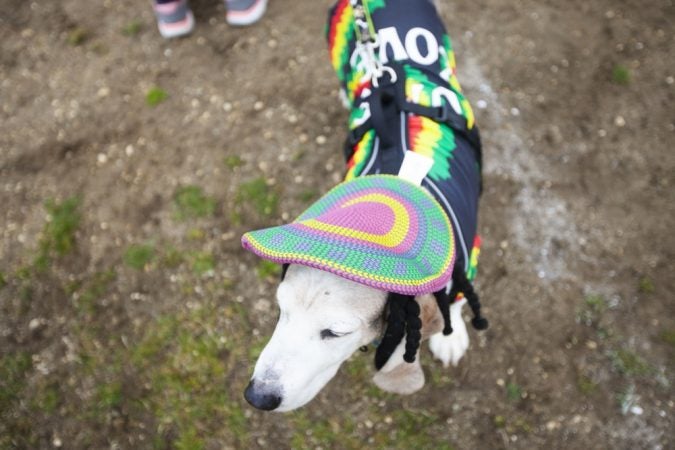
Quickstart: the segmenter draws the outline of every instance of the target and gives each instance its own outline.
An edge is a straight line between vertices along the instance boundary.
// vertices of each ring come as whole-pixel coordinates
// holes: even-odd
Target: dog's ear
[[[425,379],[424,374],[419,362],[419,358],[416,358],[414,362],[410,363],[405,362],[401,359],[400,363],[390,371],[378,371],[373,378],[374,383],[381,389],[385,391],[403,395],[411,394],[417,391],[423,387],[425,383]]]

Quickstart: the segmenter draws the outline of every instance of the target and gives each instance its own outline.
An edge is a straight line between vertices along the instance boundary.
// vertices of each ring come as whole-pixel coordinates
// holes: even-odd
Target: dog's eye
[[[329,329],[325,329],[320,332],[321,339],[329,339],[341,337],[351,333],[341,333],[335,332]]]

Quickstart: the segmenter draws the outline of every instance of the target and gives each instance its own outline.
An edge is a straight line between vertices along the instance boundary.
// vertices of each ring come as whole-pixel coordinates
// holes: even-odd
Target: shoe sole
[[[194,30],[195,22],[193,14],[191,11],[187,11],[185,19],[181,21],[172,23],[158,23],[159,32],[163,38],[169,39],[184,36],[190,34]]]
[[[266,8],[267,0],[260,0],[246,11],[234,11],[232,12],[228,11],[226,15],[226,20],[230,25],[239,26],[243,26],[250,25],[260,20],[260,18],[264,15]]]

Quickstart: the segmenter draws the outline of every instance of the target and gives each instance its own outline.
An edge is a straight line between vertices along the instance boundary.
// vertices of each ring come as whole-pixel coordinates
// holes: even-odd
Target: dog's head
[[[252,378],[245,392],[246,401],[261,410],[288,411],[302,406],[314,398],[336,373],[343,362],[360,347],[368,344],[378,337],[383,327],[382,318],[387,296],[385,292],[347,280],[327,272],[302,266],[291,265],[278,288],[277,295],[280,314],[274,333],[258,359]]]

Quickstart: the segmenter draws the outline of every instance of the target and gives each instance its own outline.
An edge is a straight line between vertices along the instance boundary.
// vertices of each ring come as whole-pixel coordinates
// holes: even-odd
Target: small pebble
[[[634,414],[635,415],[642,415],[644,411],[643,408],[637,405],[635,405],[630,407],[630,412]]]
[[[99,153],[97,157],[97,160],[99,164],[104,164],[106,163],[108,159],[107,155],[103,153]]]
[[[132,156],[134,153],[134,149],[133,145],[129,144],[131,145],[127,145],[125,149],[125,152],[127,156]]]
[[[617,116],[615,119],[615,124],[617,127],[621,127],[625,126],[626,123],[624,118],[621,116]]]
[[[327,140],[325,136],[321,135],[318,135],[316,139],[316,143],[319,145],[323,145],[325,144]]]
[[[264,107],[264,103],[261,101],[256,101],[254,105],[254,110],[257,111],[261,111]]]
[[[488,103],[484,100],[478,100],[476,103],[477,107],[480,109],[486,109],[488,105]]]

